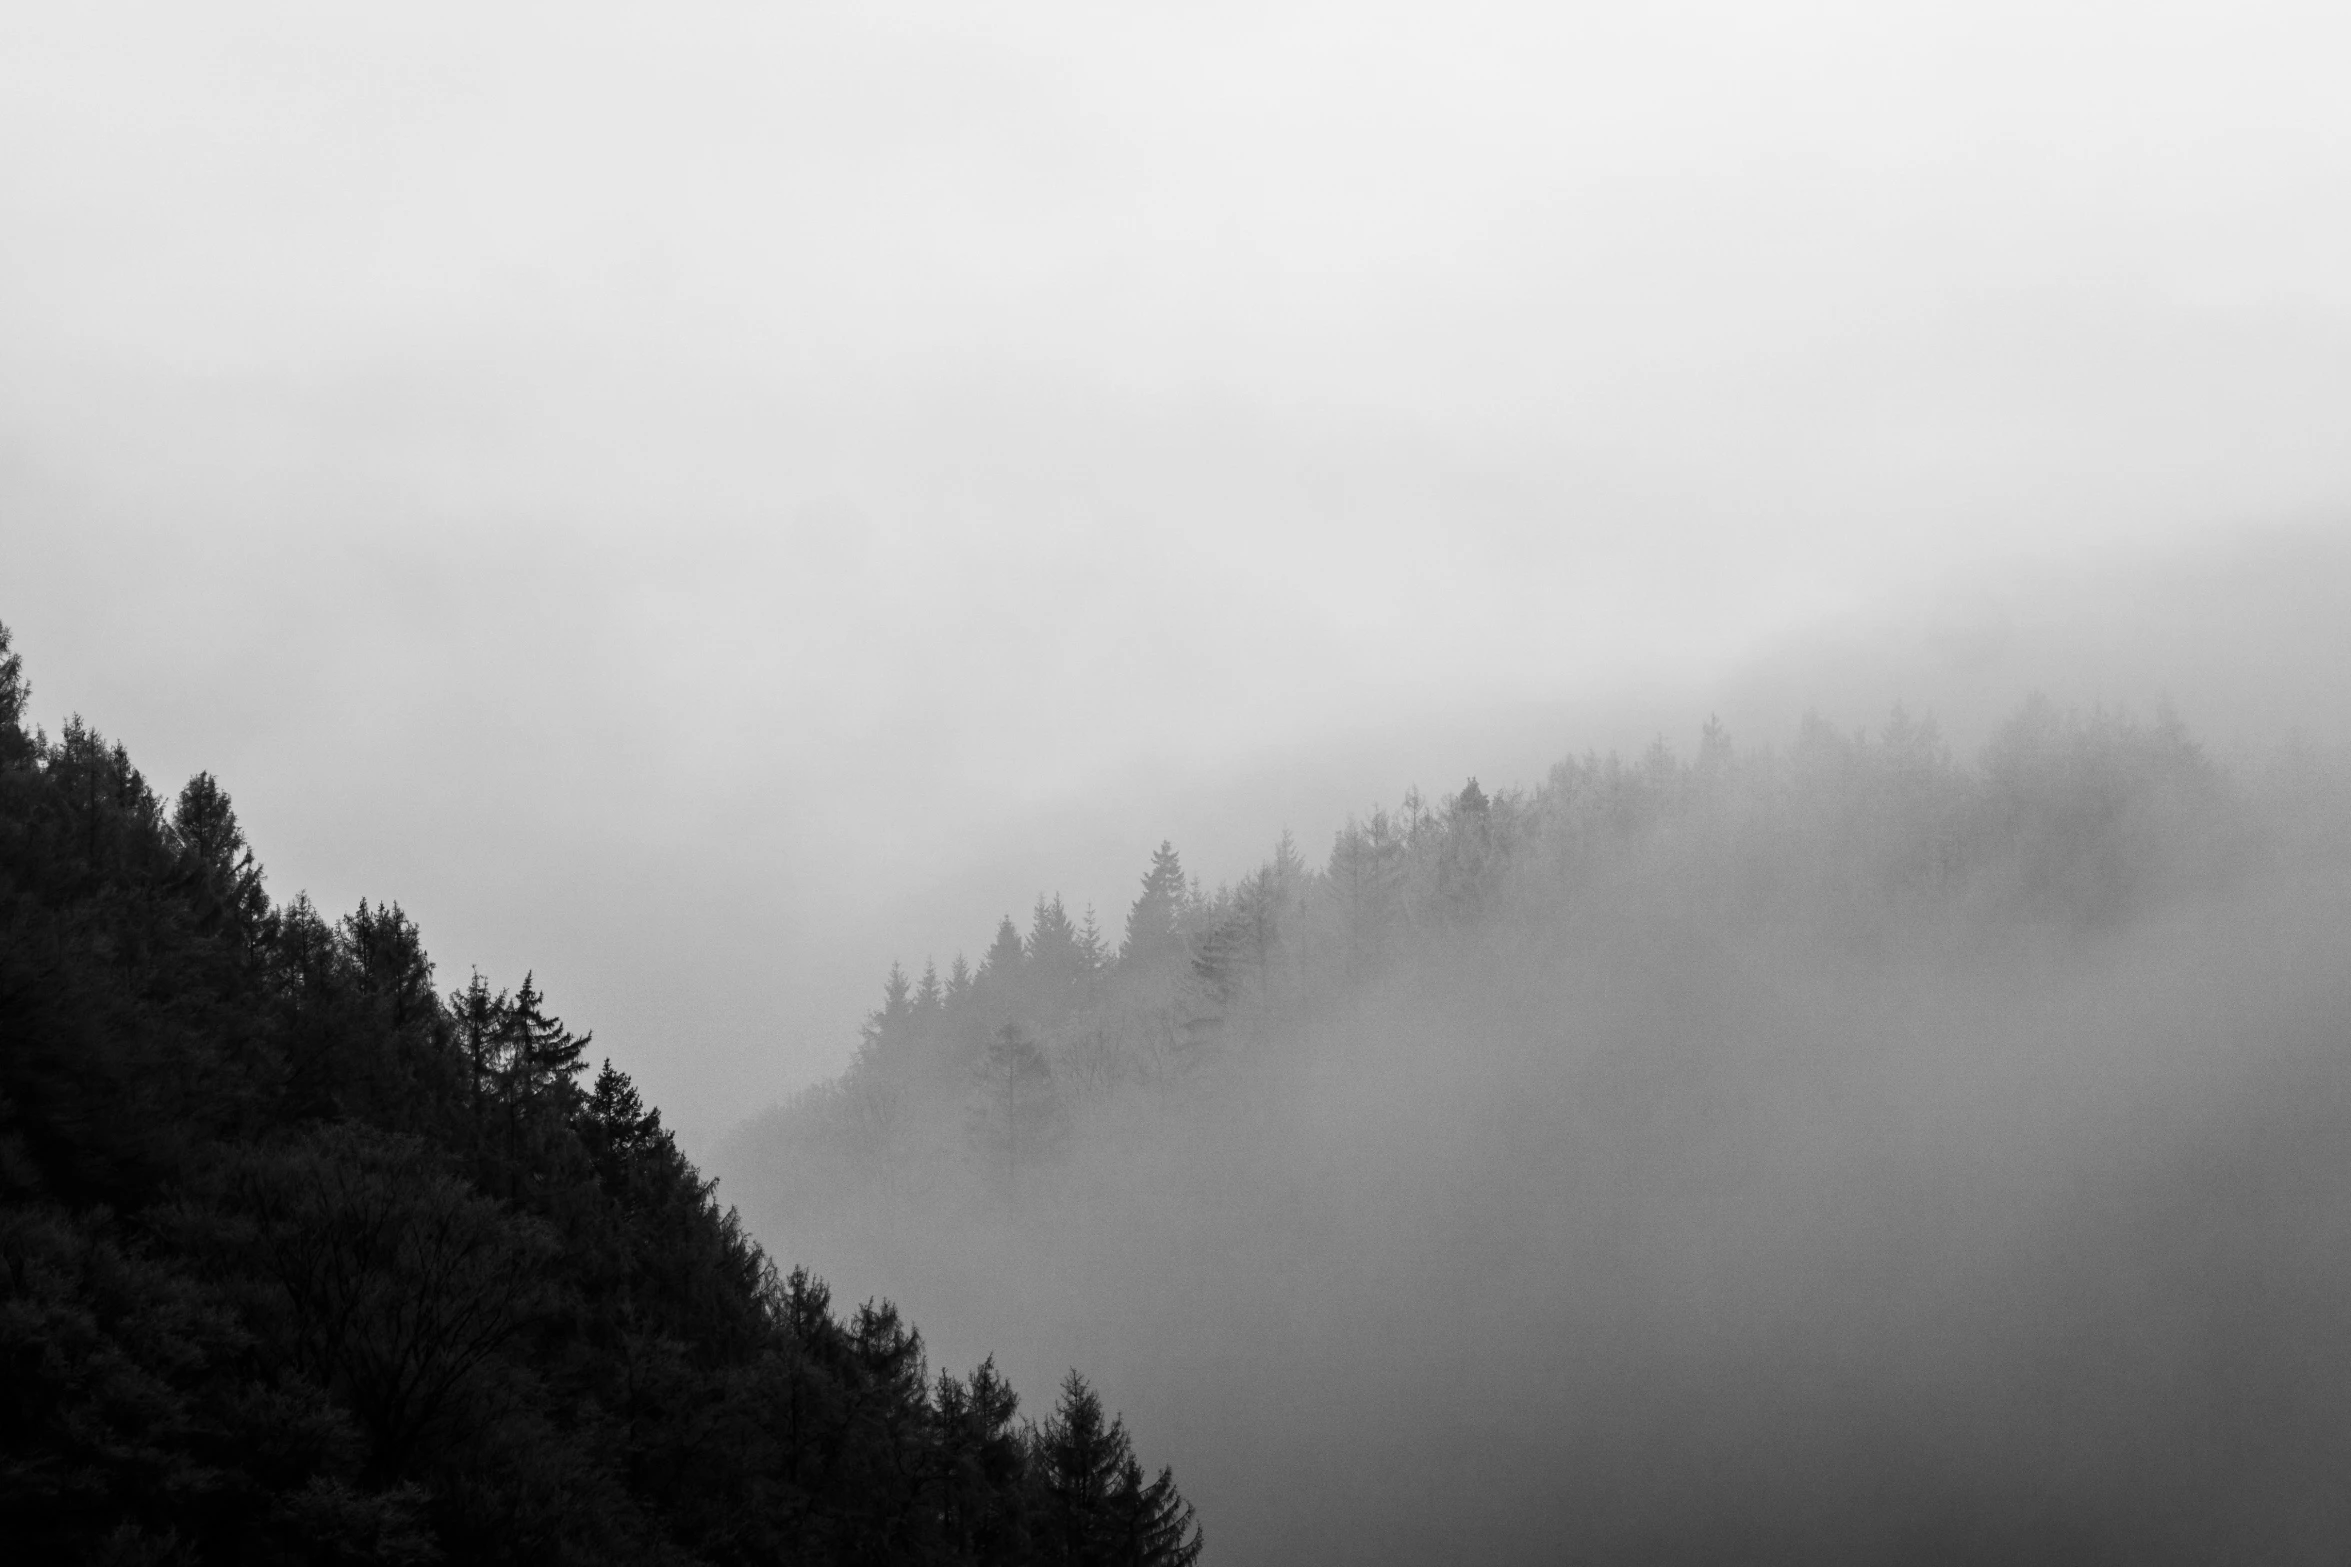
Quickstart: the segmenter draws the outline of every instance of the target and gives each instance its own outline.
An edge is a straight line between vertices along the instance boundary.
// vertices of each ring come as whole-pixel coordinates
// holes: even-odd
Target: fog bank
[[[2318,1560],[2351,1538],[2335,1475],[2351,1452],[2351,1335],[2335,1307],[2351,1278],[2325,1239],[2351,1225],[2351,1183],[2330,1151],[2351,1128],[2342,1020],[2351,1001],[2351,839],[2342,776],[2306,751],[2223,770],[2177,725],[2024,707],[1969,765],[1899,714],[1861,741],[1816,722],[1771,748],[1708,740],[1689,758],[1563,764],[1539,789],[1436,801],[1384,859],[1379,819],[1342,836],[1327,864],[1276,863],[1179,916],[1183,947],[1157,967],[1130,951],[1099,978],[1048,979],[1047,937],[995,950],[962,999],[889,1001],[843,1082],[740,1132],[718,1167],[770,1246],[937,1322],[949,1358],[993,1351],[1025,1382],[1083,1360],[1175,1464],[1225,1561],[1644,1560]],[[1035,1034],[1051,1077],[998,1112],[985,1031],[1002,1017]]]

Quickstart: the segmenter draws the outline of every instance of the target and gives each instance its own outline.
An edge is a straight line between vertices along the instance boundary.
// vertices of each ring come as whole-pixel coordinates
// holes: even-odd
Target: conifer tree
[[[1049,899],[1041,893],[1034,908],[1031,930],[1024,947],[1030,971],[1057,990],[1076,980],[1087,968],[1078,930],[1069,918],[1058,893]]]
[[[13,650],[11,634],[5,624],[0,624],[0,767],[19,766],[30,760],[35,752],[32,740],[23,730],[23,715],[30,698],[30,688],[24,677],[21,656]]]
[[[981,975],[1001,984],[1009,982],[1022,971],[1024,952],[1019,932],[1007,914],[1001,920],[995,938],[983,958],[980,968]]]
[[[177,836],[201,868],[209,897],[230,926],[249,938],[259,933],[270,912],[261,872],[239,826],[229,796],[208,773],[199,773],[184,787],[176,803],[172,825]]]
[[[535,976],[528,973],[503,1012],[498,1040],[502,1070],[501,1091],[506,1104],[510,1157],[516,1152],[516,1138],[525,1110],[541,1101],[566,1102],[576,1091],[575,1080],[585,1069],[583,1054],[593,1035],[573,1036],[559,1020],[543,1011],[544,995],[535,989]]]
[[[883,1005],[868,1014],[861,1028],[864,1043],[869,1051],[884,1051],[902,1037],[914,1012],[913,988],[900,963],[894,960],[885,979]]]
[[[1278,838],[1271,866],[1275,879],[1280,885],[1285,897],[1294,896],[1307,876],[1306,865],[1298,850],[1294,835],[1286,826]]]
[[[963,1382],[942,1371],[934,1401],[946,1460],[940,1503],[945,1544],[956,1559],[992,1566],[1029,1561],[1023,1486],[1027,1476],[1027,1452],[1023,1433],[1013,1426],[1019,1400],[989,1358]]]
[[[395,903],[372,907],[364,898],[353,914],[345,918],[337,933],[351,957],[363,993],[381,1004],[392,1027],[398,1030],[427,1016],[433,1007],[432,966],[425,952],[420,931]]]
[[[1098,1396],[1074,1369],[1065,1377],[1054,1413],[1036,1433],[1033,1464],[1038,1476],[1040,1495],[1035,1524],[1042,1559],[1071,1567],[1108,1567],[1117,1541],[1113,1515],[1117,1491],[1126,1464],[1131,1460],[1131,1444],[1120,1419],[1106,1419]]]
[[[1114,1546],[1110,1560],[1145,1567],[1193,1567],[1204,1551],[1204,1540],[1192,1505],[1177,1491],[1171,1467],[1165,1466],[1146,1484],[1139,1461],[1130,1454],[1123,1465],[1111,1509]]]
[[[1074,1369],[1064,1380],[1054,1414],[1033,1434],[1031,1463],[1038,1495],[1032,1507],[1032,1527],[1041,1561],[1060,1567],[1192,1567],[1204,1548],[1192,1509],[1176,1490],[1171,1471],[1163,1468],[1155,1480],[1146,1483],[1121,1419],[1105,1420],[1100,1399]]]
[[[1186,901],[1187,882],[1177,853],[1169,841],[1162,840],[1143,879],[1141,893],[1130,908],[1120,954],[1122,961],[1149,961],[1173,950],[1177,943],[1177,919]]]
[[[1488,906],[1499,861],[1492,825],[1493,806],[1473,775],[1460,793],[1446,803],[1436,873],[1438,894],[1443,906],[1457,918],[1474,918]]]
[[[470,1112],[478,1124],[500,1062],[498,1056],[510,1003],[503,992],[493,995],[481,973],[475,969],[464,989],[451,992],[445,1005],[455,1025],[457,1042],[468,1066]]]
[[[658,1109],[648,1109],[628,1076],[616,1069],[608,1058],[604,1060],[581,1109],[578,1123],[589,1152],[603,1173],[613,1169],[667,1139]]]

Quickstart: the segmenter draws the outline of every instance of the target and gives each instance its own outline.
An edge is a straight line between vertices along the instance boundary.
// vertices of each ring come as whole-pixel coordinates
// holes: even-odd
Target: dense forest
[[[2351,1547],[2351,1261],[2320,1240],[2351,1225],[2351,822],[2339,764],[2293,743],[2266,757],[2214,758],[2174,719],[2026,700],[1969,756],[1901,709],[1864,731],[1810,719],[1783,745],[1743,746],[1710,721],[1691,752],[1569,758],[1532,789],[1463,787],[1357,818],[1311,861],[1287,835],[1249,875],[1206,888],[1163,842],[1109,924],[1048,894],[1000,924],[978,961],[891,969],[846,1071],[746,1124],[716,1160],[757,1233],[893,1291],[1031,1365],[1054,1334],[1087,1333],[1087,1359],[1142,1395],[1235,1560],[2204,1560],[2242,1550],[2296,1561]]]
[[[1310,865],[1287,832],[1255,872],[1207,891],[1166,841],[1151,856],[1120,930],[1106,933],[1093,909],[1074,919],[1059,895],[1038,895],[1023,930],[1007,913],[975,967],[959,953],[944,976],[928,961],[917,979],[894,964],[846,1072],[772,1113],[739,1140],[790,1162],[792,1201],[811,1204],[842,1183],[931,1191],[966,1172],[1007,1191],[1052,1157],[1091,1106],[1190,1078],[1211,1062],[1285,1037],[1297,1022],[1412,973],[1418,990],[1474,952],[1665,897],[1750,930],[1795,920],[1844,944],[2032,937],[2119,924],[2174,885],[2238,866],[2256,828],[2245,802],[2175,720],[2063,712],[2034,699],[1987,746],[1981,768],[1960,766],[1932,723],[1897,710],[1877,732],[1842,733],[1813,716],[1786,751],[1741,755],[1713,720],[1687,760],[1659,740],[1639,759],[1589,756],[1560,763],[1536,790],[1487,792],[1475,778],[1434,804],[1416,792],[1341,829],[1321,865]]]
[[[1124,1428],[1074,1372],[1043,1421],[1028,1420],[994,1364],[931,1378],[922,1337],[887,1303],[841,1311],[807,1270],[778,1273],[627,1080],[554,1014],[530,977],[498,989],[478,975],[442,992],[415,925],[392,903],[330,919],[301,897],[273,904],[223,788],[199,775],[166,806],[119,747],[75,719],[55,738],[27,730],[22,662],[0,628],[0,1534],[9,1560],[110,1563],[1191,1563],[1201,1535],[1168,1470],[1146,1473]]]

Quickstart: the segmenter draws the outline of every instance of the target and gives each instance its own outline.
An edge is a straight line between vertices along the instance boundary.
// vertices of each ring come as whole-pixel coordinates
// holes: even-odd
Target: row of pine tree
[[[1025,935],[1007,914],[975,967],[958,954],[944,978],[931,963],[915,979],[893,964],[847,1071],[743,1128],[727,1154],[773,1222],[817,1233],[873,1189],[902,1196],[980,1185],[1013,1194],[1102,1100],[1166,1090],[1229,1056],[1270,1049],[1291,1023],[1475,946],[1538,939],[1616,901],[1673,895],[1758,926],[1783,917],[1833,923],[1835,941],[1884,941],[1896,930],[2020,934],[2115,922],[2171,881],[2234,863],[2252,831],[2245,789],[2285,787],[2276,769],[2247,783],[2217,766],[2167,712],[2148,722],[2117,711],[2066,712],[2036,697],[2002,725],[1972,762],[1959,760],[1933,724],[1898,709],[1874,731],[1842,731],[1809,716],[1788,747],[1743,750],[1711,719],[1688,758],[1657,742],[1638,758],[1586,756],[1561,762],[1537,788],[1489,792],[1475,779],[1433,804],[1415,792],[1342,827],[1319,866],[1309,864],[1287,832],[1255,872],[1207,891],[1166,841],[1151,856],[1114,947],[1090,910],[1074,923],[1057,894],[1036,898]]]
[[[629,1082],[558,1018],[531,978],[499,990],[478,976],[443,994],[416,928],[393,903],[330,920],[302,898],[273,904],[224,790],[199,775],[167,807],[123,752],[76,719],[55,739],[26,730],[23,666],[0,627],[0,1530],[9,1560],[110,1563],[1192,1563],[1201,1535],[1169,1472],[1146,1473],[1125,1430],[1074,1372],[1045,1419],[1030,1422],[993,1364],[932,1376],[921,1336],[886,1303],[837,1311],[823,1283],[770,1265]]]

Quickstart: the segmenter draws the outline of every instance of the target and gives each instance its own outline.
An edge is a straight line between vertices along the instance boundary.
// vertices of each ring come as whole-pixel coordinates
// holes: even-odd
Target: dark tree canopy
[[[22,665],[0,627],[0,1538],[8,1561],[139,1563],[1189,1563],[1174,1491],[1117,1483],[1074,1505],[994,1365],[932,1380],[920,1335],[884,1303],[842,1314],[804,1270],[778,1275],[629,1080],[561,1021],[531,975],[505,991],[478,974],[442,995],[417,928],[395,903],[369,903],[330,921],[302,898],[272,906],[225,789],[207,774],[190,781],[168,815],[124,752],[75,719],[54,742],[25,733]],[[961,960],[949,982],[894,973],[873,1028],[895,1037],[970,992]],[[1013,1064],[1016,1110],[1033,1089],[1034,1049]],[[1111,1555],[1070,1556],[1056,1541],[1120,1540]]]
[[[1185,899],[1186,883],[1178,854],[1170,842],[1163,840],[1154,854],[1142,882],[1141,892],[1130,908],[1121,949],[1122,959],[1148,961],[1167,951],[1177,938],[1177,921]]]

